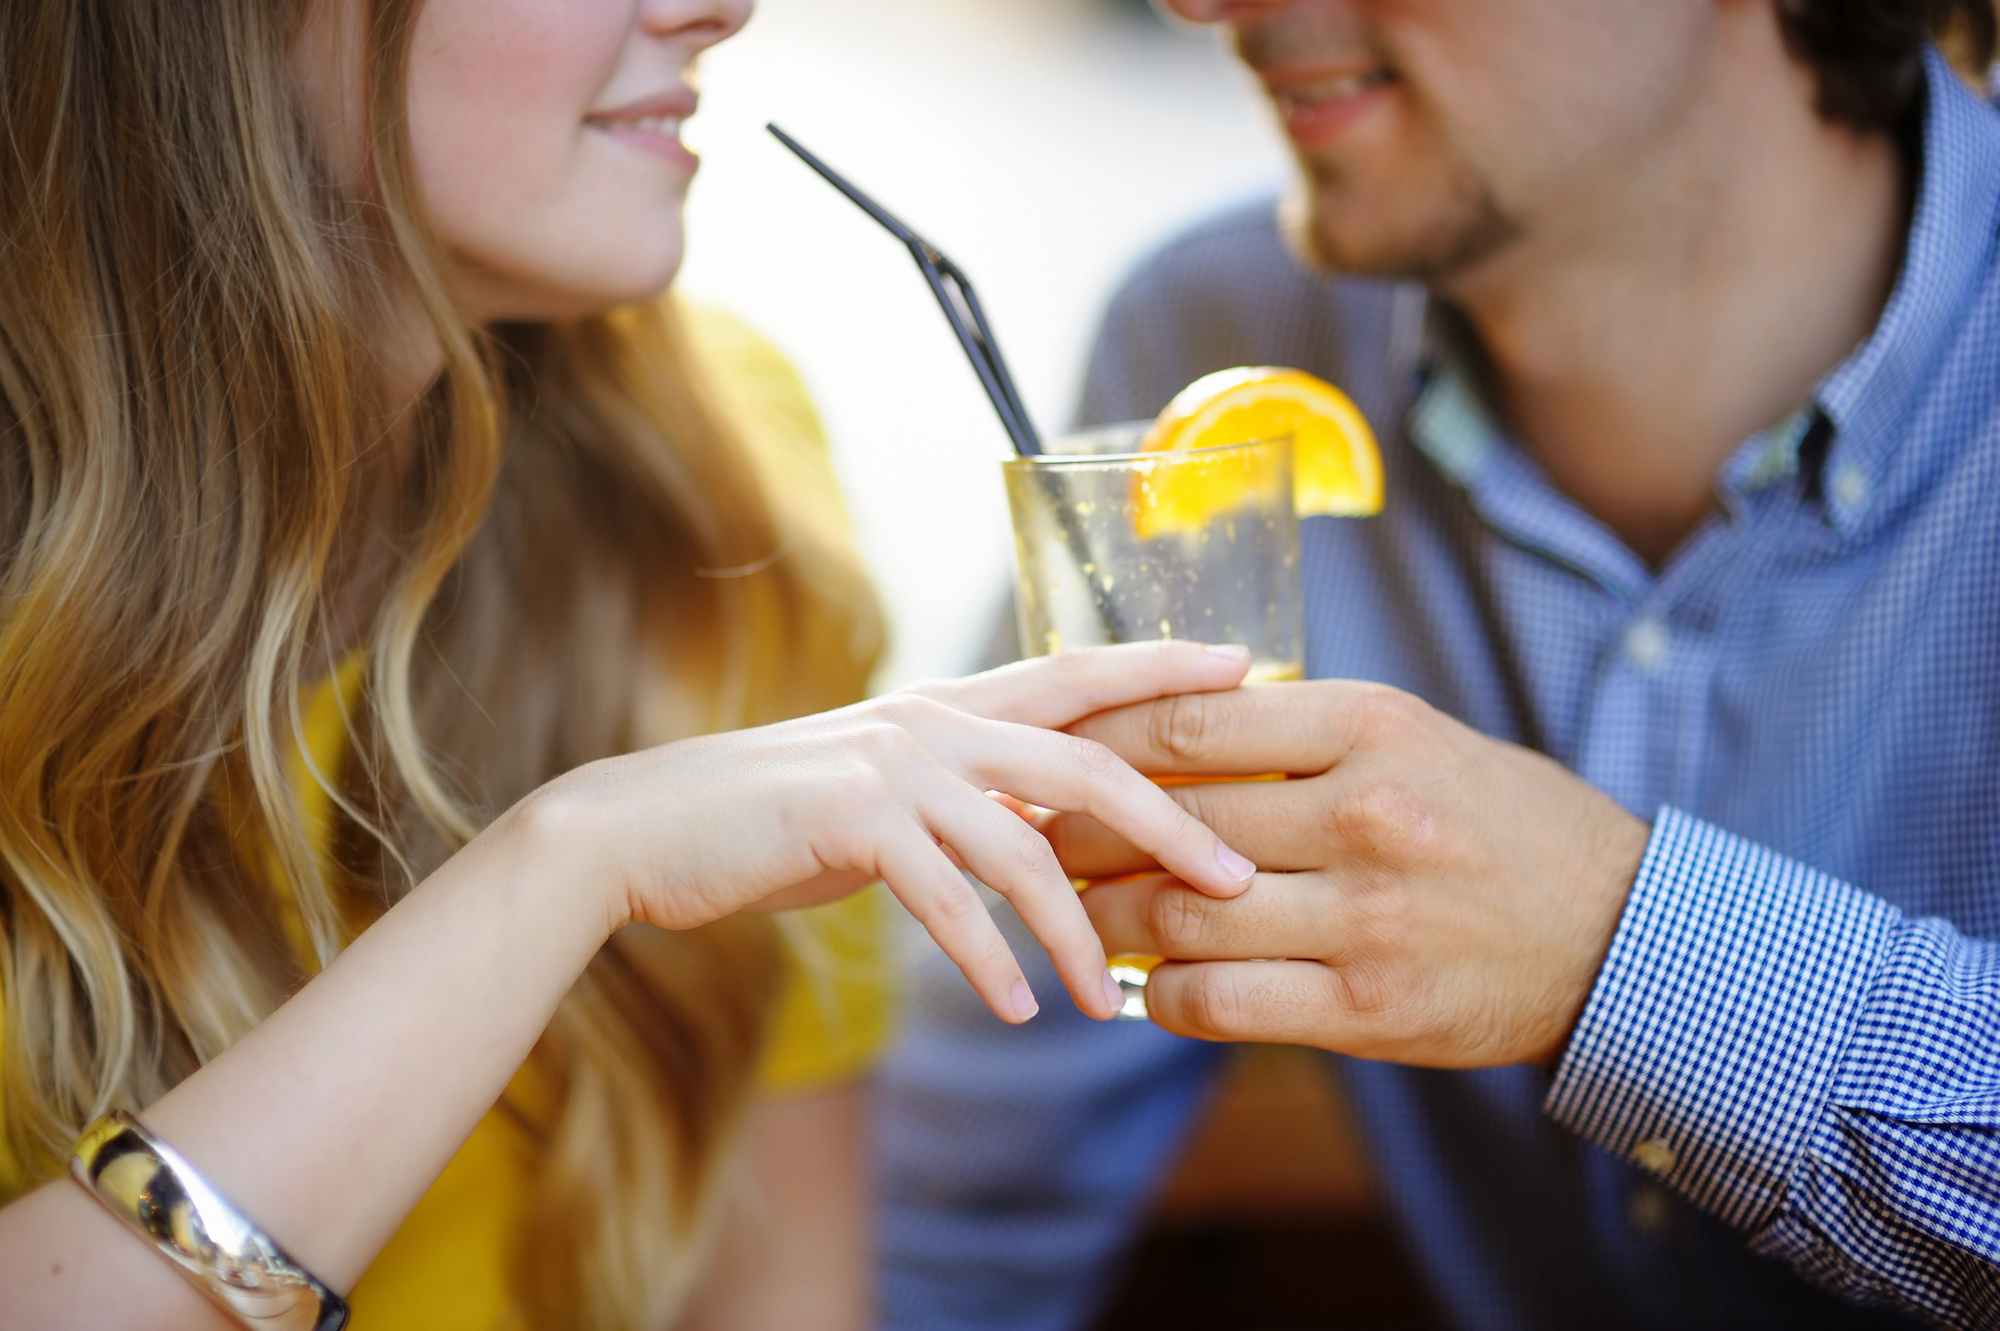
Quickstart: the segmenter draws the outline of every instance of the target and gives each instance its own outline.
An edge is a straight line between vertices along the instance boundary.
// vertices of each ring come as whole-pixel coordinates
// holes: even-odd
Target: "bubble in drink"
[[[1019,626],[1023,651],[1039,655],[1089,645],[1166,638],[1249,645],[1255,667],[1276,679],[1302,659],[1297,519],[1293,510],[1290,442],[1280,439],[1183,452],[1133,453],[1142,427],[1126,427],[1053,442],[1047,455],[1007,463],[1006,482],[1016,540]],[[1220,476],[1228,485],[1204,493],[1201,486]]]

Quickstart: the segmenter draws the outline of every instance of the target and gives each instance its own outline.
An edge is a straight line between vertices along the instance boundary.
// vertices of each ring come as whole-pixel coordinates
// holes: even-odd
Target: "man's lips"
[[[1365,69],[1326,73],[1267,73],[1264,80],[1291,137],[1302,146],[1314,146],[1329,141],[1369,107],[1380,101],[1398,80],[1394,70],[1384,65]]]

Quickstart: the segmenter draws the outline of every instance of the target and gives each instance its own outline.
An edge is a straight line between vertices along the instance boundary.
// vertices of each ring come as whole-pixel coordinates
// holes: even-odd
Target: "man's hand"
[[[1553,1061],[1561,1054],[1601,967],[1649,837],[1647,826],[1546,756],[1482,736],[1403,692],[1365,683],[1317,681],[1184,696],[1103,713],[1073,727],[1150,775],[1186,778],[1290,773],[1293,780],[1178,784],[1169,793],[1262,869],[1247,892],[1228,901],[1202,895],[1157,872],[1091,888],[1083,900],[1109,951],[1168,956],[1148,984],[1152,1019],[1171,1031],[1204,1038],[1306,1043],[1374,1059],[1450,1068]],[[1155,867],[1091,820],[1060,814],[1043,826],[1071,875],[1096,879]]]

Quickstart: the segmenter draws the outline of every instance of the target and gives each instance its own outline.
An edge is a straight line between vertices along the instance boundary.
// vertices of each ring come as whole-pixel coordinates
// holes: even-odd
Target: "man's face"
[[[1603,216],[1622,174],[1639,168],[1699,90],[1711,0],[1164,0],[1181,18],[1227,25],[1239,54],[1266,86],[1302,166],[1310,193],[1311,237],[1319,259],[1345,271],[1416,277],[1446,284],[1522,247],[1571,244]]]

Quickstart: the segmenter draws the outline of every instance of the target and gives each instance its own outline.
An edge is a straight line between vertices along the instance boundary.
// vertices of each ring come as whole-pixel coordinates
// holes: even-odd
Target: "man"
[[[1309,681],[1097,717],[1082,728],[1151,772],[1202,776],[1288,770],[1294,781],[1181,786],[1179,794],[1265,871],[1239,900],[1211,902],[1156,876],[1091,889],[1085,900],[1111,950],[1166,953],[1148,1000],[1160,1027],[1207,1040],[1290,1040],[1335,1050],[1402,1232],[1456,1322],[1484,1327],[2000,1325],[2000,945],[2000,719],[2000,119],[1925,43],[1934,24],[1991,44],[1990,9],[1911,0],[1170,0],[1183,18],[1223,24],[1274,100],[1304,172],[1292,257],[1267,209],[1225,216],[1184,236],[1143,267],[1113,304],[1091,368],[1086,418],[1144,417],[1201,372],[1236,363],[1300,364],[1346,386],[1383,436],[1389,497],[1381,518],[1305,524]],[[1214,1046],[1059,1017],[999,1035],[943,999],[921,1010],[883,1089],[884,1302],[896,1327],[1063,1327],[1082,1320],[1197,1105]],[[1147,867],[1097,829],[1065,820],[1047,829],[1075,874],[1106,877]]]

